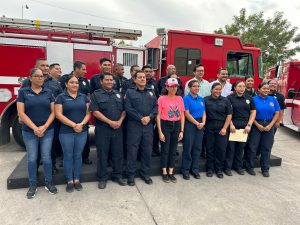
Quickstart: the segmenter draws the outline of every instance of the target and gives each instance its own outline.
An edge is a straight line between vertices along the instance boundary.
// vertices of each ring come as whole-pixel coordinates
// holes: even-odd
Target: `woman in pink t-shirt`
[[[178,86],[178,82],[176,78],[169,78],[166,83],[166,88],[167,94],[163,95],[158,98],[158,106],[157,125],[159,133],[159,137],[161,142],[161,157],[162,177],[163,181],[167,183],[171,181],[175,184],[177,181],[174,175],[174,170],[176,154],[177,147],[178,141],[182,140],[183,136],[184,124],[185,120],[184,113],[184,105],[182,97],[176,95],[177,90]]]

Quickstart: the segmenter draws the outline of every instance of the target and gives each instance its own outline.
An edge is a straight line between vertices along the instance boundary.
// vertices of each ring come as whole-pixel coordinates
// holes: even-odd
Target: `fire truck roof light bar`
[[[116,39],[136,40],[143,35],[141,30],[124,29],[104,27],[99,26],[85,25],[71,24],[67,23],[51,22],[35,20],[17,19],[12,18],[0,17],[0,26],[7,27],[17,28],[30,29],[36,29],[45,30],[60,31],[78,33],[89,33],[95,35],[99,35],[103,37],[108,37]]]

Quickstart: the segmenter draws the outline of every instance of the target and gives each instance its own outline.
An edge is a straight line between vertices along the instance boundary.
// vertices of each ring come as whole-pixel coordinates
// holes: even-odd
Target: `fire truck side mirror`
[[[288,98],[292,98],[292,100],[295,96],[295,89],[292,88],[288,90]]]

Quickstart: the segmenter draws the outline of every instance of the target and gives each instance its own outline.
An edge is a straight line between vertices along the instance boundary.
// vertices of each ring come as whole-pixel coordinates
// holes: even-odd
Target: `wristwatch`
[[[253,126],[251,124],[247,124],[247,126],[251,128]]]

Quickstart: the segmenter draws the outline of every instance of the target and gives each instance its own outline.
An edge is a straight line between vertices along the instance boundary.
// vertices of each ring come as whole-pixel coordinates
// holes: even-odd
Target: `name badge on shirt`
[[[151,89],[154,90],[154,85],[151,85]]]
[[[249,104],[250,104],[250,100],[246,99],[246,103]]]
[[[34,94],[28,93],[27,96],[34,96]]]
[[[151,92],[148,93],[150,94],[148,95],[153,96],[153,93]]]
[[[83,80],[82,83],[85,87],[86,83],[85,80],[84,82]]]
[[[270,102],[270,106],[274,107],[274,103],[272,102]]]
[[[121,97],[120,94],[116,94],[116,97],[119,98]]]

